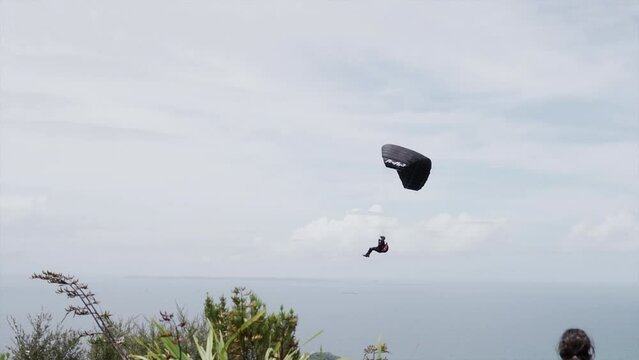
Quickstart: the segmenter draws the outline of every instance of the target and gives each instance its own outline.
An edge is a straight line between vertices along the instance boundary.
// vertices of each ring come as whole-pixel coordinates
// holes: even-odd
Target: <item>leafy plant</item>
[[[71,299],[79,299],[81,304],[67,306],[66,312],[75,316],[91,316],[99,329],[95,332],[74,332],[63,333],[57,327],[52,338],[48,335],[49,325],[41,325],[51,317],[31,321],[34,328],[33,334],[28,334],[14,322],[13,326],[16,333],[16,345],[12,349],[12,360],[50,359],[55,360],[126,360],[132,358],[143,360],[192,360],[192,356],[197,355],[203,360],[309,360],[310,355],[300,353],[300,347],[295,334],[298,318],[292,309],[287,311],[281,305],[279,312],[267,314],[265,303],[252,292],[240,287],[233,288],[228,306],[226,297],[221,296],[217,302],[207,295],[204,308],[205,319],[188,321],[180,308],[177,317],[167,312],[161,312],[161,323],[153,322],[150,327],[140,326],[134,322],[113,321],[109,312],[99,310],[97,300],[86,284],[81,283],[73,277],[49,271],[31,275],[33,279],[39,279],[58,285],[57,293],[64,294]],[[80,344],[82,336],[90,336],[88,353]],[[204,346],[197,341],[205,335],[206,341]],[[7,360],[9,354],[0,354],[0,360]],[[371,360],[386,360],[380,357],[376,359],[373,351]],[[128,353],[146,354],[128,357]],[[31,357],[35,352],[39,355]]]
[[[186,360],[229,360],[229,350],[234,342],[238,339],[242,332],[249,328],[263,317],[266,312],[262,311],[247,321],[233,334],[229,338],[225,340],[224,336],[221,331],[215,329],[213,324],[209,321],[209,330],[204,344],[202,346],[196,336],[194,340],[196,344],[198,358],[194,358],[189,354],[181,351],[179,346],[173,336],[166,336],[162,337],[160,343],[156,342],[148,347],[148,351],[146,355],[133,355],[132,358],[139,360],[175,360],[179,359]],[[279,357],[278,349],[276,344],[276,347],[269,347],[261,359],[266,360],[309,360],[310,354],[300,354],[298,349],[286,353],[283,357]],[[158,323],[154,323],[160,332],[165,332],[168,330]]]
[[[298,341],[295,337],[295,333],[298,319],[296,314],[291,310],[287,311],[281,306],[278,312],[260,317],[249,327],[243,326],[247,320],[262,312],[266,314],[266,307],[262,300],[252,292],[240,287],[235,287],[230,298],[230,306],[227,305],[227,299],[222,295],[217,303],[208,295],[205,301],[205,316],[216,330],[220,332],[223,338],[234,338],[238,339],[228,344],[228,356],[230,360],[256,360],[264,358],[270,348],[269,356],[279,359],[284,359],[287,354],[296,352],[299,347]]]
[[[90,315],[98,327],[100,332],[83,332],[82,335],[102,335],[111,345],[121,360],[127,360],[127,355],[125,350],[122,345],[123,339],[116,337],[112,331],[113,325],[111,318],[111,314],[107,311],[102,312],[98,310],[98,306],[99,302],[95,299],[95,294],[88,289],[88,285],[81,283],[72,276],[45,270],[38,274],[33,274],[31,279],[39,279],[59,286],[55,293],[64,294],[71,299],[79,299],[82,305],[70,305],[65,309],[67,313],[76,316],[81,316]]]
[[[201,360],[229,360],[228,353],[229,347],[243,331],[251,326],[266,313],[263,310],[246,321],[240,328],[225,341],[222,332],[216,330],[210,321],[208,321],[209,329],[205,346],[201,346],[196,336],[194,339],[197,351]],[[134,355],[133,358],[141,360],[166,360],[173,359],[192,360],[191,355],[182,351],[180,344],[180,338],[175,336],[173,332],[156,322],[154,325],[162,335],[159,342],[156,341],[148,346],[146,356]]]
[[[364,355],[363,360],[388,360],[384,354],[390,353],[386,344],[382,342],[380,337],[377,345],[371,345],[367,346],[364,350]]]
[[[122,347],[129,353],[142,353],[147,349],[143,344],[150,344],[154,339],[160,336],[151,325],[150,327],[146,322],[142,323],[137,322],[132,318],[127,320],[117,320],[112,322],[111,327],[111,331],[116,339],[119,339]],[[119,360],[120,356],[107,337],[102,334],[95,334],[89,338],[88,343],[89,347],[87,360]]]
[[[29,316],[29,320],[32,330],[28,333],[14,318],[10,318],[10,326],[14,334],[13,345],[9,347],[12,360],[30,360],[37,359],[60,360],[81,360],[85,358],[85,351],[81,345],[81,333],[73,330],[68,330],[62,329],[59,324],[55,327],[51,327],[51,314],[41,313],[34,317]],[[8,359],[8,354],[0,355],[0,359]]]

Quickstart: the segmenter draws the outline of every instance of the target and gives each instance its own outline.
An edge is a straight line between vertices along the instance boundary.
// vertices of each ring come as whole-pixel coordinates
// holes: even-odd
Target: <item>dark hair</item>
[[[576,328],[572,328],[566,330],[562,335],[557,347],[557,350],[562,360],[593,360],[595,351],[593,344],[585,331]]]

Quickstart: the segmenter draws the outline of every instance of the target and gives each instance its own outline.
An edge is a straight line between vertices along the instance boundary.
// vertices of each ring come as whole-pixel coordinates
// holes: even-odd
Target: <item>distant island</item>
[[[329,352],[316,352],[311,354],[308,360],[336,360],[340,358],[340,357],[333,354]]]

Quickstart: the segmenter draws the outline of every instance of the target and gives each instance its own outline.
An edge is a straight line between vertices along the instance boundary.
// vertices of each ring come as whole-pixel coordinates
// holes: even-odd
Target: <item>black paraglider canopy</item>
[[[423,187],[429,176],[432,164],[430,159],[423,155],[413,150],[396,145],[390,144],[386,144],[382,146],[382,156],[385,166],[389,168],[396,169],[404,187],[404,188],[417,191]]]

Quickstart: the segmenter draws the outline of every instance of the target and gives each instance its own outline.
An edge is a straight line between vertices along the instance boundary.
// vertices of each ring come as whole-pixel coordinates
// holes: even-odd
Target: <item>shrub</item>
[[[270,355],[275,359],[284,359],[288,354],[297,352],[299,348],[298,341],[295,337],[298,317],[292,310],[285,311],[281,305],[279,312],[270,314],[257,318],[251,326],[244,326],[248,319],[254,318],[258,314],[262,312],[266,313],[266,307],[262,300],[252,292],[240,287],[232,289],[231,305],[227,307],[227,299],[222,295],[217,303],[208,295],[205,301],[205,316],[216,330],[225,338],[235,337],[235,341],[228,345],[228,355],[230,360],[251,360],[264,359],[270,349]]]
[[[51,325],[51,315],[46,313],[41,313],[34,317],[29,316],[29,321],[32,328],[32,332],[27,332],[14,318],[10,318],[10,326],[14,333],[13,345],[9,347],[11,358],[13,360],[39,360],[43,359],[52,360],[80,360],[85,358],[86,352],[81,343],[81,335],[78,331],[62,329],[60,325],[53,327]]]
[[[233,334],[226,341],[221,331],[216,330],[209,320],[209,331],[203,346],[196,337],[195,340],[197,351],[197,359],[204,360],[227,360],[231,359],[229,350],[243,331],[249,328],[264,316],[264,312],[260,312],[253,317],[249,319]],[[196,358],[187,353],[182,352],[178,344],[172,336],[161,337],[161,343],[154,343],[145,356],[133,355],[133,358],[139,360],[192,360]],[[274,347],[269,347],[260,359],[267,360],[309,360],[309,354],[299,354],[297,350],[290,351],[280,358],[277,351]],[[155,323],[161,333],[169,332],[160,324]]]

